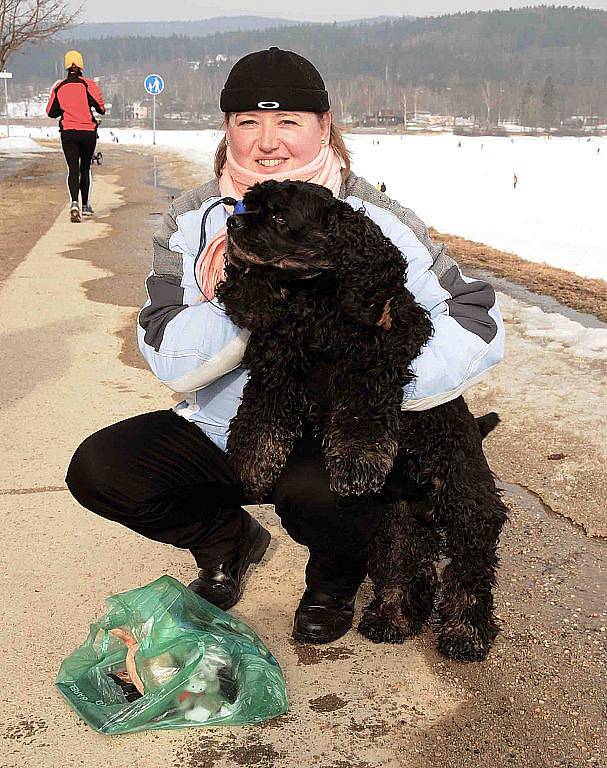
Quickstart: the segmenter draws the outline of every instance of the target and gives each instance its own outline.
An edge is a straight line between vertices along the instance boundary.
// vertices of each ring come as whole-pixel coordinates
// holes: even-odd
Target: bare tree
[[[484,81],[481,86],[482,97],[486,110],[486,121],[489,126],[491,123],[491,111],[494,106],[496,102],[495,97],[491,90],[491,83],[488,81]]]
[[[72,12],[69,8],[67,0],[0,0],[0,71],[4,68],[9,57],[25,44],[49,38],[61,30],[73,24],[81,9]]]

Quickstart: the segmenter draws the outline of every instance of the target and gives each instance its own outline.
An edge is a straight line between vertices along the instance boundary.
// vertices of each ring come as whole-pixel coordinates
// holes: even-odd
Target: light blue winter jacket
[[[220,198],[218,182],[214,180],[186,193],[173,202],[153,240],[154,254],[152,271],[146,281],[148,299],[138,317],[138,338],[141,351],[155,375],[173,391],[183,393],[185,399],[174,408],[178,414],[195,423],[221,448],[225,449],[229,423],[237,411],[249,373],[240,365],[249,333],[236,327],[219,307],[207,302],[201,303],[193,272],[194,259],[199,246],[202,217],[207,208]],[[494,291],[488,283],[465,277],[455,262],[446,255],[443,245],[432,242],[424,224],[412,211],[391,200],[363,179],[350,174],[341,186],[340,197],[357,209],[363,208],[407,259],[407,286],[417,301],[430,312],[435,332],[413,365],[416,380],[405,388],[403,409],[424,410],[457,397],[503,359],[504,330]],[[206,224],[206,243],[225,223],[228,215],[223,205],[218,205],[209,213]]]

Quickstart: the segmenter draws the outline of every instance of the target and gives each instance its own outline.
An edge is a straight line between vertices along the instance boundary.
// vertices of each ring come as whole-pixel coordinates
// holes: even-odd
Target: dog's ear
[[[223,305],[230,319],[238,326],[253,331],[265,331],[283,322],[287,299],[280,291],[272,288],[268,281],[253,270],[239,269],[232,264],[227,264],[225,270],[225,279],[216,286],[216,296]]]
[[[380,228],[362,211],[356,211],[346,203],[341,203],[335,211],[331,223],[330,246],[332,250],[331,256],[336,268],[337,297],[344,312],[364,324],[377,325],[389,330],[391,324],[390,311],[390,299],[404,287],[406,265],[403,255],[391,241],[384,236]]]
[[[331,202],[335,199],[332,191],[325,186],[310,182],[295,181],[290,183],[297,189],[302,189],[309,193],[311,192],[327,202]]]

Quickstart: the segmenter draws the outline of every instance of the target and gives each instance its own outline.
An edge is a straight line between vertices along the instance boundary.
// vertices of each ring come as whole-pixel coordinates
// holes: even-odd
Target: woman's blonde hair
[[[349,176],[351,170],[350,153],[345,144],[340,128],[332,121],[330,131],[329,145],[333,147],[334,150],[340,159],[345,170],[346,177]],[[216,150],[214,162],[214,169],[216,177],[219,177],[226,162],[227,150],[226,138],[224,134]],[[229,120],[230,113],[225,113],[225,120]],[[326,113],[317,114],[319,119]]]

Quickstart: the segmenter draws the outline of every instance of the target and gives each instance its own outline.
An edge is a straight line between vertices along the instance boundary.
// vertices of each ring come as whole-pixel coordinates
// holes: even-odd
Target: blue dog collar
[[[233,213],[236,214],[242,214],[246,212],[246,207],[243,201],[239,199],[234,207]]]

